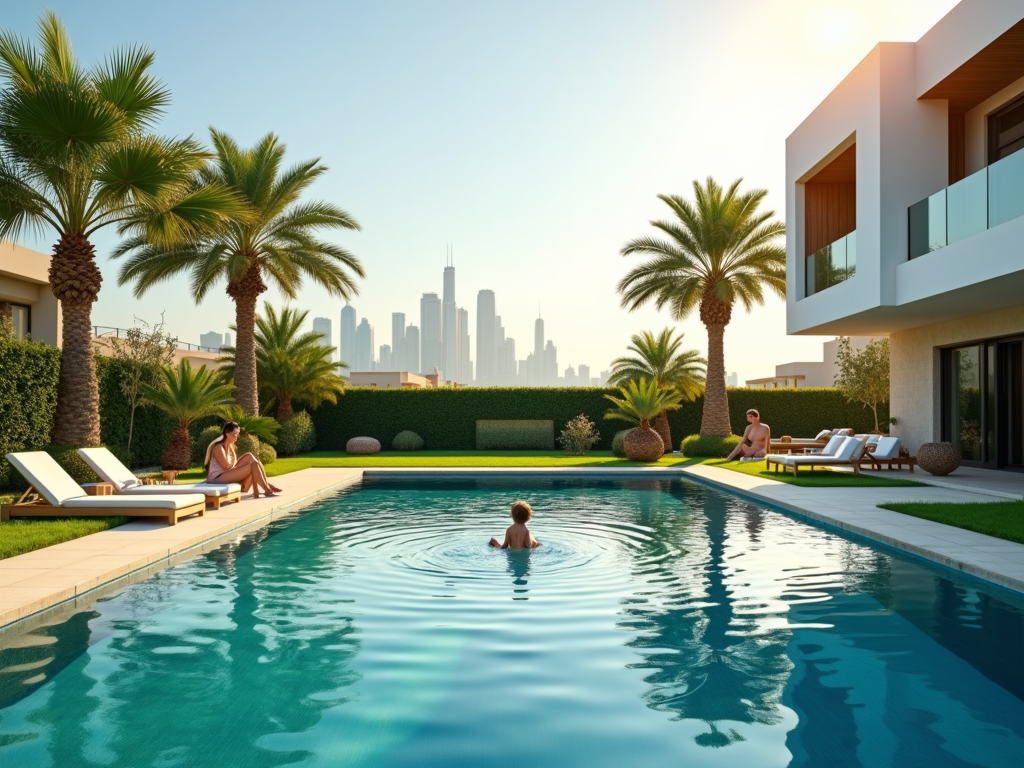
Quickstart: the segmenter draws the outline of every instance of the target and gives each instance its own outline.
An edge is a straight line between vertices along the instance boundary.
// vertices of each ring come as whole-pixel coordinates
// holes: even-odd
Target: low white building
[[[372,371],[368,372],[350,372],[347,376],[349,385],[355,387],[394,388],[431,388],[438,387],[440,374],[433,374],[425,376],[404,371]]]
[[[19,338],[31,338],[55,346],[61,346],[62,315],[60,304],[51,291],[48,275],[51,256],[0,240],[0,311],[13,321],[15,335]]]
[[[899,420],[893,430],[915,450],[921,443],[947,439],[961,446],[966,464],[1024,470],[1024,151],[1024,57],[1024,4],[1018,0],[963,0],[917,42],[878,44],[795,130],[786,143],[787,323],[789,334],[888,335],[891,355],[891,414]]]
[[[837,338],[823,343],[823,361],[785,363],[776,366],[775,376],[749,380],[745,381],[746,387],[770,389],[787,388],[832,387],[839,372],[838,359],[838,350],[841,339]],[[864,348],[874,337],[850,337],[851,347],[858,350]]]

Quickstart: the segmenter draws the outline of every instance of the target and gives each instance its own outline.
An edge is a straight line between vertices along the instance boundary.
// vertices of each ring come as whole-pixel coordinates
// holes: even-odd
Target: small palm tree
[[[681,320],[697,309],[708,334],[707,382],[700,435],[727,435],[732,434],[725,380],[724,331],[730,321],[733,306],[738,300],[746,310],[764,303],[764,287],[785,298],[785,246],[778,241],[785,233],[785,224],[773,220],[774,211],[757,212],[767,192],[760,189],[739,193],[740,179],[725,190],[709,176],[704,186],[694,181],[694,203],[672,195],[659,195],[675,215],[672,220],[651,222],[665,237],[642,237],[629,242],[621,251],[623,255],[637,254],[654,257],[631,270],[619,283],[622,305],[634,310],[652,299],[658,309],[668,305],[673,319]]]
[[[613,361],[609,382],[614,386],[620,386],[631,380],[643,377],[654,380],[660,389],[675,389],[686,401],[692,401],[704,391],[706,362],[696,350],[680,350],[684,335],[680,332],[677,338],[668,327],[655,336],[650,330],[638,335],[633,335],[628,349],[633,355],[618,358]],[[663,440],[666,450],[670,450],[673,444],[667,414],[663,412],[657,415],[655,428]]]
[[[197,185],[195,173],[208,156],[193,139],[173,140],[150,135],[150,129],[170,100],[169,90],[150,74],[154,54],[137,46],[117,50],[100,65],[85,70],[75,57],[67,32],[57,15],[47,10],[38,21],[38,48],[9,32],[0,32],[0,238],[17,238],[25,229],[53,230],[57,237],[48,271],[52,293],[60,302],[63,314],[62,347],[53,443],[89,447],[100,444],[99,398],[92,345],[91,309],[99,294],[102,280],[92,239],[101,228],[134,224],[142,237],[166,246],[188,233],[243,210],[236,196],[222,186]]]
[[[659,388],[657,382],[642,377],[631,380],[624,386],[618,386],[622,398],[611,395],[603,396],[616,406],[617,410],[607,412],[605,418],[623,420],[638,424],[638,427],[630,431],[624,439],[624,450],[628,458],[635,461],[657,461],[665,452],[664,442],[658,433],[650,427],[650,421],[663,412],[680,408],[681,395],[677,390]]]
[[[247,414],[259,413],[255,331],[257,302],[270,280],[289,298],[294,299],[305,278],[313,281],[332,294],[350,300],[358,291],[352,276],[365,276],[359,260],[345,249],[317,238],[320,229],[359,230],[359,225],[347,212],[325,201],[299,202],[304,191],[328,169],[317,159],[302,162],[289,169],[281,169],[285,148],[272,133],[262,138],[253,149],[241,149],[229,136],[210,129],[216,156],[198,175],[202,183],[223,185],[240,193],[249,206],[248,218],[226,222],[221,228],[200,232],[185,245],[162,247],[140,233],[114,252],[114,258],[129,256],[119,274],[119,285],[135,282],[134,295],[141,296],[156,283],[184,272],[190,273],[192,297],[198,304],[217,283],[224,281],[236,307],[235,398]]]
[[[323,335],[314,331],[301,332],[309,312],[285,307],[279,314],[270,303],[264,305],[265,315],[257,318],[256,345],[257,375],[261,392],[267,397],[266,406],[271,407],[276,403],[278,421],[285,422],[293,415],[295,402],[301,402],[315,408],[324,402],[337,403],[337,396],[344,393],[345,380],[337,372],[344,364],[333,363],[334,348],[322,346]],[[235,373],[235,347],[225,347],[219,361],[223,363],[220,374],[226,381],[231,381]]]
[[[281,425],[276,419],[266,416],[253,416],[246,414],[237,404],[223,405],[217,409],[216,415],[225,421],[232,421],[238,424],[243,434],[247,434],[274,445],[277,440],[277,434]]]
[[[141,390],[146,400],[161,409],[176,421],[177,426],[161,456],[163,469],[188,470],[191,459],[191,439],[188,431],[190,424],[201,418],[217,414],[220,408],[231,396],[231,388],[218,380],[215,372],[207,369],[205,365],[194,371],[187,359],[182,359],[176,368],[162,368],[163,382],[159,388],[142,383]]]

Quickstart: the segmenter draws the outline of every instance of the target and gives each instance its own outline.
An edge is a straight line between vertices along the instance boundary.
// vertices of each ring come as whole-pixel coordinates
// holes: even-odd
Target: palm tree
[[[665,453],[664,442],[658,433],[650,427],[650,420],[667,411],[680,408],[681,394],[676,390],[660,388],[655,380],[648,381],[643,375],[638,379],[632,379],[624,386],[617,387],[623,397],[619,398],[612,395],[603,396],[616,406],[617,410],[606,412],[605,418],[623,420],[638,424],[638,427],[630,431],[624,439],[623,445],[627,458],[636,461],[656,461]]]
[[[277,440],[276,436],[281,426],[279,422],[272,417],[264,416],[254,416],[246,414],[237,404],[230,404],[219,407],[216,412],[217,416],[226,422],[232,421],[238,424],[243,434],[247,434],[274,445]]]
[[[655,336],[650,330],[631,337],[631,343],[628,349],[633,355],[618,358],[613,361],[609,382],[616,387],[631,380],[644,377],[655,381],[660,389],[670,388],[678,391],[685,400],[692,401],[704,390],[706,362],[696,350],[680,350],[684,336],[681,332],[677,338],[668,327]],[[666,411],[657,415],[655,428],[663,440],[666,450],[671,450],[672,443],[671,432]]]
[[[208,156],[193,139],[175,140],[156,137],[148,132],[169,101],[169,90],[150,74],[154,54],[138,46],[119,49],[94,68],[85,70],[75,57],[67,32],[55,13],[46,10],[38,22],[39,48],[7,31],[0,34],[0,237],[16,238],[27,229],[57,233],[49,270],[52,294],[60,301],[63,317],[61,360],[53,443],[89,447],[100,443],[99,399],[92,346],[91,310],[103,282],[92,239],[101,228],[134,222],[144,236],[166,246],[187,232],[242,210],[234,195],[224,188],[195,185],[195,172]]]
[[[268,396],[266,406],[277,405],[277,419],[283,423],[293,416],[295,401],[301,402],[315,408],[323,402],[337,403],[337,395],[342,394],[345,382],[337,370],[345,364],[334,363],[332,359],[334,348],[322,346],[322,334],[312,331],[300,332],[309,312],[285,307],[279,315],[271,303],[264,304],[265,315],[257,318],[255,339],[256,349],[256,367],[260,391]],[[224,380],[231,381],[235,373],[235,347],[225,347],[220,362],[225,363],[219,371]]]
[[[190,273],[192,297],[198,304],[219,281],[225,281],[236,308],[235,399],[249,415],[259,413],[255,332],[257,298],[267,290],[267,279],[276,284],[287,297],[294,299],[305,278],[348,300],[358,292],[352,276],[365,276],[359,260],[343,248],[315,238],[321,229],[360,229],[351,215],[326,201],[299,202],[302,193],[328,169],[315,158],[286,169],[281,168],[285,147],[272,133],[262,138],[253,149],[242,149],[227,135],[210,129],[216,156],[198,175],[203,182],[222,184],[235,190],[249,203],[249,220],[232,220],[213,232],[205,231],[178,247],[161,247],[140,234],[115,251],[114,258],[130,255],[119,274],[119,284],[135,282],[135,296],[142,296],[152,285],[183,272]]]
[[[773,220],[774,211],[757,212],[767,192],[759,189],[739,193],[741,178],[725,190],[709,176],[704,186],[694,181],[694,203],[673,195],[658,196],[673,212],[675,219],[650,223],[664,235],[639,238],[628,243],[621,251],[623,255],[637,254],[654,257],[631,270],[618,284],[623,306],[633,310],[653,299],[658,310],[667,305],[674,320],[681,320],[697,309],[708,334],[707,382],[700,435],[731,435],[723,350],[724,331],[731,318],[733,306],[738,300],[746,310],[764,303],[764,286],[785,297],[785,247],[777,241],[785,232],[785,224]]]
[[[205,365],[194,371],[187,359],[182,359],[176,369],[162,368],[163,382],[159,389],[143,382],[141,390],[146,400],[171,416],[176,422],[176,428],[161,456],[163,469],[188,470],[191,459],[191,440],[188,429],[191,423],[206,416],[215,415],[231,396],[231,387],[219,381],[215,371],[208,370]]]

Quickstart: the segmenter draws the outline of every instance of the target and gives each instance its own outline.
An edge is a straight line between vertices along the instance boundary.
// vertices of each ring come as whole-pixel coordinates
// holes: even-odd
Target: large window
[[[11,304],[11,317],[13,324],[15,338],[23,339],[28,338],[31,332],[31,309],[27,306]]]
[[[1021,97],[989,116],[988,120],[989,132],[988,148],[989,152],[989,164],[994,163],[1024,148],[1024,97]]]

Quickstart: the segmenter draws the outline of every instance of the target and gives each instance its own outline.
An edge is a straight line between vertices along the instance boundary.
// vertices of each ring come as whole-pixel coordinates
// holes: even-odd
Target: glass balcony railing
[[[910,207],[909,212],[909,257],[913,259],[1024,215],[1024,151],[1020,151],[1000,160]]]
[[[856,271],[856,230],[805,258],[805,295],[810,296],[853,277]]]

